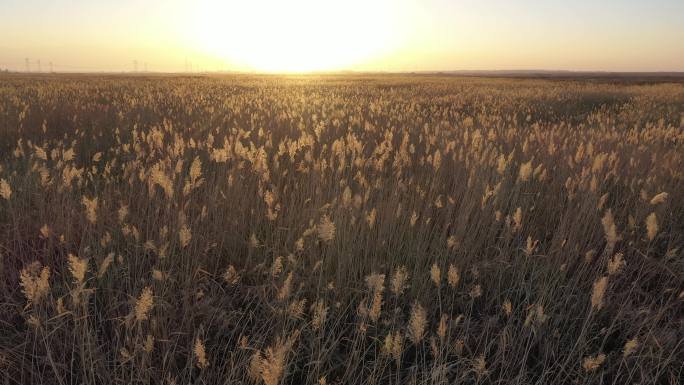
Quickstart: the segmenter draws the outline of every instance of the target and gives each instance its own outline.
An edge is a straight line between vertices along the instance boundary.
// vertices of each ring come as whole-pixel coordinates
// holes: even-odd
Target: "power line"
[[[112,71],[115,72],[121,72],[123,68],[119,67],[114,69],[104,69],[99,66],[80,65],[59,63],[60,62],[49,61],[47,65],[48,65],[51,72],[58,71],[63,71],[76,72],[81,71],[104,72]],[[38,60],[29,58],[19,59],[15,61],[0,61],[0,65],[14,71],[21,72],[35,72],[38,68]],[[42,59],[41,62],[41,70],[42,68]]]

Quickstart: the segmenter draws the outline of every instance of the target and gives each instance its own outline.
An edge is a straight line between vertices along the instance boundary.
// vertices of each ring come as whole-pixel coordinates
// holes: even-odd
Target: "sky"
[[[364,71],[524,70],[529,69],[597,71],[684,71],[684,0],[576,0],[572,1],[534,0],[217,0],[0,0],[0,69],[25,70],[35,71],[52,69],[59,72],[95,71],[211,71],[301,72],[350,70]]]

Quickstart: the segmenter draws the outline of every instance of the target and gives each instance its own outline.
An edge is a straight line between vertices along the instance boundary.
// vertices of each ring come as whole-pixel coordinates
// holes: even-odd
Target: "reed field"
[[[0,75],[0,384],[331,384],[681,384],[684,377],[684,82],[625,79],[533,79],[403,75],[219,76],[7,75]]]

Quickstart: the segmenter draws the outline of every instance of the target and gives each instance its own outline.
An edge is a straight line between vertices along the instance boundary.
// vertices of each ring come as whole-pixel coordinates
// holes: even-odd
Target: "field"
[[[252,76],[200,76],[0,75],[0,384],[681,384],[684,370],[684,82],[622,79],[541,79],[400,75]]]

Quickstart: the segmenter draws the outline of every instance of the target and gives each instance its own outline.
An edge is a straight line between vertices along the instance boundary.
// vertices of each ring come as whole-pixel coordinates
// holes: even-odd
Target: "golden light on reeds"
[[[670,195],[666,192],[662,192],[653,196],[653,197],[650,201],[651,206],[652,205],[656,205],[664,203],[668,198],[669,196]]]
[[[296,331],[286,338],[277,337],[273,345],[266,348],[264,352],[256,352],[252,357],[250,366],[250,370],[253,378],[262,380],[265,385],[278,385],[284,375],[287,358],[300,333]]]
[[[366,284],[372,295],[371,305],[368,313],[369,317],[373,322],[377,322],[381,314],[382,300],[382,295],[384,290],[384,286],[385,274],[371,274],[365,278]]]
[[[20,284],[24,295],[27,301],[27,305],[36,304],[46,297],[50,289],[49,281],[50,277],[50,269],[46,266],[41,266],[39,262],[36,261],[23,268],[20,273]]]
[[[400,332],[396,331],[393,333],[391,332],[387,334],[384,340],[383,349],[383,353],[393,358],[397,364],[400,362],[403,350],[403,337]]]
[[[277,294],[277,298],[279,301],[283,301],[290,297],[291,292],[293,278],[293,274],[294,273],[290,272],[284,281]]]
[[[435,286],[440,287],[441,285],[441,270],[437,264],[433,264],[430,271],[430,277]]]
[[[452,264],[450,264],[448,268],[447,277],[447,281],[449,286],[453,288],[457,287],[460,281],[460,274],[458,268]]]
[[[85,275],[88,269],[88,260],[84,258],[80,258],[72,254],[68,254],[68,264],[69,270],[76,284],[82,284],[85,278]]]
[[[647,237],[649,241],[653,241],[655,238],[658,232],[659,226],[658,228],[658,223],[657,218],[655,213],[650,213],[647,217],[645,221],[647,232]]]
[[[335,237],[336,228],[334,224],[327,215],[322,217],[316,229],[318,236],[322,241],[327,242],[331,242]]]
[[[612,212],[609,208],[605,213],[602,219],[602,224],[604,229],[605,237],[610,249],[614,248],[615,245],[620,239],[617,232],[617,229]]]
[[[188,246],[192,238],[192,234],[190,229],[186,224],[182,225],[179,231],[179,239],[180,245],[183,249],[184,248]]]
[[[518,179],[521,182],[525,182],[529,181],[532,174],[533,169],[532,168],[532,163],[533,162],[529,161],[520,165]]]
[[[42,238],[46,239],[49,238],[52,233],[51,229],[50,228],[47,224],[44,224],[40,229],[39,231]]]
[[[626,265],[626,263],[623,257],[624,253],[617,253],[608,260],[607,267],[608,275],[615,275],[619,273],[623,270]]]
[[[408,331],[408,336],[414,344],[419,344],[422,340],[425,334],[425,329],[427,325],[427,317],[426,310],[417,302],[412,305],[410,316]]]
[[[601,353],[593,356],[589,356],[584,359],[582,365],[583,369],[588,372],[596,371],[604,362],[606,358],[605,354]]]
[[[4,178],[0,178],[0,197],[4,198],[6,200],[10,200],[12,194],[12,190],[9,184]]]
[[[391,283],[390,287],[393,294],[397,296],[403,293],[407,283],[408,279],[408,272],[404,266],[400,266],[400,267],[396,269],[392,277]]]
[[[0,286],[3,290],[0,341],[13,342],[0,350],[10,376],[47,383],[71,379],[63,369],[76,365],[78,379],[117,383],[133,381],[278,384],[291,383],[396,383],[507,382],[506,374],[524,372],[526,381],[595,384],[603,380],[654,382],[679,374],[672,352],[676,350],[677,310],[684,296],[679,284],[682,224],[676,220],[684,201],[675,182],[684,177],[679,103],[684,97],[680,84],[634,84],[438,76],[377,75],[261,76],[81,76],[0,74],[0,122],[9,122],[0,163]]]
[[[473,360],[473,369],[475,372],[478,378],[484,376],[487,372],[486,366],[486,362],[485,358],[483,354],[481,354]]]
[[[196,361],[196,365],[201,369],[206,369],[209,365],[209,360],[208,362],[205,346],[203,341],[198,337],[195,340],[193,347],[193,351]]]
[[[639,340],[636,336],[626,342],[623,348],[623,357],[627,357],[633,354],[638,349],[639,345]]]
[[[85,207],[87,220],[92,224],[95,224],[97,220],[98,197],[90,198],[84,196],[82,198],[82,202]]]
[[[592,309],[599,310],[603,307],[604,303],[604,296],[608,285],[609,279],[607,276],[602,276],[604,277],[599,278],[594,282],[591,297],[591,305]]]
[[[447,314],[443,314],[440,316],[440,320],[438,325],[437,334],[442,341],[446,338],[448,325],[449,318]]]
[[[137,299],[134,306],[134,313],[136,321],[143,321],[149,319],[149,314],[153,306],[154,301],[153,300],[152,289],[149,287],[144,287],[140,295]]]
[[[318,300],[315,304],[312,305],[312,327],[314,330],[318,330],[322,328],[327,318],[328,308],[322,300]]]
[[[232,285],[233,285],[237,284],[240,278],[240,277],[236,269],[233,265],[229,265],[223,275],[223,279],[228,283]]]

